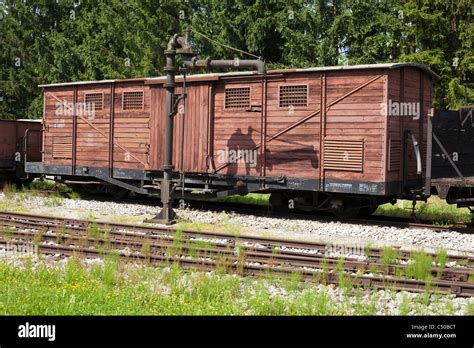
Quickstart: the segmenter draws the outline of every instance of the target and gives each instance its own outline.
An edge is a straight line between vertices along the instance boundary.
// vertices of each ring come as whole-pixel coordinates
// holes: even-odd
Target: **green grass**
[[[109,220],[116,223],[129,224],[142,224],[144,219],[143,216],[135,216],[119,215],[115,214],[117,215],[112,215],[108,217]]]
[[[446,265],[448,261],[448,255],[446,250],[442,248],[438,250],[435,261],[438,268],[438,272],[437,277],[440,278],[444,272]]]
[[[45,198],[44,203],[45,206],[50,207],[58,207],[62,205],[64,201],[64,197],[61,196],[58,192],[54,192],[54,193]]]
[[[34,191],[55,191],[65,193],[70,193],[74,191],[70,188],[70,187],[65,184],[60,183],[56,183],[55,181],[44,179],[46,180],[35,180],[31,182],[28,188],[29,190]]]
[[[382,263],[385,268],[387,268],[391,265],[395,264],[399,257],[399,252],[392,248],[386,245],[383,249],[381,259]]]
[[[0,315],[345,315],[349,314],[362,315],[373,315],[377,313],[379,300],[378,292],[356,288],[342,290],[342,296],[334,297],[330,296],[328,287],[301,282],[301,275],[296,273],[286,278],[258,278],[242,277],[215,272],[211,274],[194,271],[184,273],[178,265],[173,264],[165,268],[134,265],[120,263],[117,255],[107,255],[102,264],[87,265],[80,259],[72,258],[65,264],[55,264],[25,259],[19,267],[1,260],[0,268]],[[423,314],[432,299],[422,296],[410,301],[404,300],[400,309],[401,313],[406,315],[418,307]],[[452,305],[446,305],[443,313],[452,313],[458,306],[454,301]],[[472,306],[466,309],[472,310]]]
[[[53,191],[44,198],[44,205],[48,207],[57,207],[62,205],[64,201],[64,196],[74,200],[80,199],[80,195],[64,184],[56,183],[54,181],[46,180],[34,180],[29,185],[18,187],[15,184],[11,185],[7,184],[2,187],[2,190],[4,194],[4,198],[0,200],[0,211],[25,212],[29,210],[24,206],[29,196],[39,196],[42,190]]]
[[[433,262],[433,259],[431,255],[427,255],[425,252],[422,251],[418,252],[412,252],[410,259],[411,262],[407,265],[406,270],[406,278],[412,278],[420,280],[429,281],[431,277],[431,270]]]
[[[269,205],[269,200],[270,194],[249,193],[243,196],[239,195],[234,195],[221,198],[204,199],[209,201],[229,203],[234,203],[254,205]],[[192,199],[199,199],[197,195]]]
[[[233,235],[238,235],[247,229],[243,225],[239,223],[234,221],[230,221],[230,217],[227,213],[223,212],[218,215],[218,217],[214,223],[202,223],[190,221],[179,221],[174,227],[178,230],[192,230],[196,231],[217,232],[226,232]]]
[[[466,208],[457,208],[455,204],[449,204],[437,197],[430,197],[426,203],[422,202],[417,203],[415,211],[417,217],[421,220],[432,221],[436,224],[445,225],[456,223],[465,223],[470,222],[471,216],[470,211]],[[380,216],[401,217],[406,218],[411,217],[412,202],[405,200],[398,200],[395,205],[387,204],[381,205],[374,214]]]

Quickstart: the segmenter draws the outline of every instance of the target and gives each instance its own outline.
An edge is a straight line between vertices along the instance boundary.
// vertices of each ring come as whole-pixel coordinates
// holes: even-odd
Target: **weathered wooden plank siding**
[[[150,117],[151,95],[148,86],[144,86],[143,82],[126,82],[115,84],[114,89],[113,120],[113,142],[111,138],[111,122],[112,84],[98,84],[45,88],[45,132],[44,136],[45,146],[45,165],[82,166],[99,168],[146,169],[149,160],[150,134]],[[138,109],[124,109],[123,95],[128,92],[143,92],[143,106]],[[89,100],[87,95],[103,95],[99,99],[102,106],[93,110],[86,110],[82,113],[81,106]],[[66,139],[70,139],[71,147],[75,149],[68,156],[65,144],[60,151],[55,150],[55,144],[60,143],[64,144]],[[61,108],[61,105],[65,106],[74,104],[74,89],[77,90],[75,129],[73,115],[69,108]]]
[[[320,147],[319,143],[320,135],[320,115],[317,115],[266,145],[266,175],[271,176],[289,176],[305,178],[314,178],[318,177]],[[290,126],[311,113],[320,109],[320,98],[321,90],[319,73],[315,73],[306,76],[299,74],[289,74],[280,79],[269,79],[268,85],[267,108],[267,138]],[[290,102],[288,106],[281,106],[279,102],[280,89],[292,86],[303,86],[307,85],[307,105],[295,106]]]
[[[181,170],[190,173],[214,173],[237,176],[265,176],[331,180],[370,181],[374,182],[401,181],[403,177],[403,130],[410,129],[420,142],[425,163],[426,120],[431,104],[431,78],[428,73],[413,67],[392,69],[371,69],[270,73],[264,78],[258,75],[224,76],[188,82],[186,103],[184,145],[184,167],[180,167],[182,108],[181,103],[174,121],[173,165],[176,171]],[[45,165],[94,166],[158,171],[162,170],[166,113],[166,92],[161,81],[146,83],[142,80],[105,84],[96,84],[45,88]],[[92,117],[79,117],[73,122],[72,115],[57,115],[57,101],[73,103],[75,90],[79,104],[86,101],[86,94],[103,94],[102,109]],[[389,102],[423,102],[421,120],[388,115],[387,104]],[[67,157],[67,137],[73,137],[73,124],[78,128],[75,140],[75,161]],[[416,178],[416,163],[412,145],[408,145],[410,179]],[[272,141],[262,141],[293,125],[314,112],[315,115]],[[232,155],[243,157],[232,162]],[[182,94],[181,84],[175,91]],[[114,88],[113,110],[110,109]],[[143,99],[136,97],[142,93]]]
[[[209,114],[209,83],[195,83],[188,86],[186,92],[188,96],[185,109],[183,109],[183,101],[178,105],[178,112],[174,119],[173,146],[173,164],[176,171],[183,170],[180,166],[182,115],[182,111],[185,111],[184,157],[184,171],[194,173],[207,172],[207,166]],[[151,88],[151,95],[153,106],[151,113],[151,138],[150,161],[149,170],[162,170],[164,151],[164,141],[166,114],[166,92],[162,85],[156,85]],[[182,93],[181,87],[177,87],[175,93]]]

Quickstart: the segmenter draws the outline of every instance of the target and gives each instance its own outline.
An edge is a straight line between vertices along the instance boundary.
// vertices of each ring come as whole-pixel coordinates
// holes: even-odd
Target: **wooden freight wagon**
[[[25,178],[24,166],[25,160],[34,161],[41,161],[42,138],[41,137],[41,120],[28,120],[0,120],[0,179],[5,180],[17,180]]]
[[[175,179],[177,186],[184,172],[184,190],[188,192],[200,190],[217,195],[253,192],[272,192],[272,203],[284,205],[289,198],[300,206],[330,210],[342,215],[355,208],[366,212],[395,197],[421,197],[424,188],[430,139],[427,120],[431,108],[433,72],[421,65],[410,63],[325,67],[270,71],[265,75],[249,72],[195,75],[187,76],[184,121],[184,147],[181,148],[182,112],[175,117],[174,156]],[[52,174],[71,179],[92,177],[140,193],[154,192],[162,176],[164,129],[166,113],[164,77],[143,79],[98,81],[44,85],[44,151],[42,163],[29,163],[28,171]],[[178,93],[182,93],[183,77],[178,77]]]

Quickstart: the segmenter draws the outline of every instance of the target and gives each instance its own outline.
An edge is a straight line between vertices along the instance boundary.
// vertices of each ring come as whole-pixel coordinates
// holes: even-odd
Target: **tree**
[[[462,81],[472,82],[474,69],[472,8],[470,0],[218,0],[189,0],[184,3],[178,0],[143,1],[139,0],[99,0],[92,2],[65,0],[39,2],[28,0],[6,0],[0,7],[0,40],[2,47],[0,54],[0,118],[42,117],[42,99],[39,84],[73,81],[155,76],[163,73],[164,51],[170,36],[191,27],[195,45],[201,57],[225,58],[248,57],[243,53],[229,50],[216,42],[262,57],[271,68],[285,68],[408,61],[425,64],[442,76],[442,80],[435,84],[435,106],[439,108],[456,108],[462,103],[463,95]]]

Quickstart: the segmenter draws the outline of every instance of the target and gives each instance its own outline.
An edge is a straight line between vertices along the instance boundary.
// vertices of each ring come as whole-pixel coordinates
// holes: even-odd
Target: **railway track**
[[[406,279],[413,261],[412,254],[408,251],[394,249],[391,260],[387,263],[386,250],[378,248],[355,249],[349,246],[344,257],[338,256],[333,244],[277,239],[253,236],[235,236],[230,234],[198,231],[181,231],[165,228],[98,222],[74,219],[55,218],[15,213],[0,213],[0,228],[2,232],[0,242],[20,245],[25,244],[36,245],[40,253],[69,256],[78,254],[87,257],[99,257],[110,254],[116,254],[125,260],[157,264],[178,263],[185,268],[195,268],[201,270],[210,270],[222,267],[231,272],[236,272],[246,275],[259,275],[271,273],[290,274],[297,272],[305,279],[338,284],[348,278],[352,284],[380,288],[391,287],[395,289],[417,291],[425,291],[427,283],[420,279]],[[474,258],[470,256],[449,255],[446,261],[458,263],[459,267],[432,266],[425,269],[425,279],[430,278],[429,287],[441,293],[451,293],[461,296],[474,296],[474,285],[472,281],[474,270]],[[437,254],[426,254],[432,261],[436,261]]]
[[[209,200],[198,200],[186,199],[185,203],[187,207],[199,210],[218,212],[232,212],[240,214],[275,218],[294,219],[300,219],[314,221],[347,223],[359,225],[391,226],[402,228],[429,229],[436,232],[451,231],[462,233],[474,233],[474,228],[462,223],[443,225],[437,225],[432,222],[428,221],[415,222],[413,218],[402,218],[378,216],[373,215],[365,218],[340,218],[336,217],[331,214],[299,211],[291,211],[281,212],[273,210],[270,205],[257,205],[228,202],[221,202]],[[159,200],[155,197],[149,197],[142,196],[134,197],[122,198],[118,200],[122,203],[141,204],[149,205],[155,207],[159,204]],[[117,200],[104,195],[96,195],[86,194],[80,198],[106,202],[117,202]],[[55,191],[45,190],[40,192],[47,194],[59,192]],[[174,205],[177,209],[180,201],[176,200]]]

